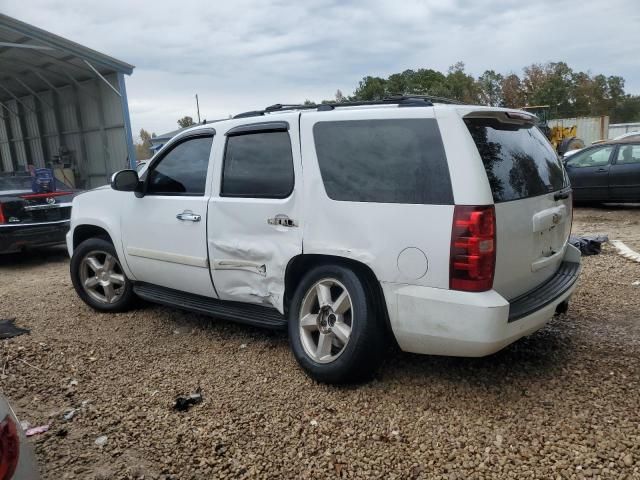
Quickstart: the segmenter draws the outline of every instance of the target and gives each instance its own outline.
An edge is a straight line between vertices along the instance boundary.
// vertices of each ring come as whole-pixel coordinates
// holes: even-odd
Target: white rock
[[[108,440],[108,436],[105,435],[97,437],[94,443],[98,446],[102,446],[106,444]]]

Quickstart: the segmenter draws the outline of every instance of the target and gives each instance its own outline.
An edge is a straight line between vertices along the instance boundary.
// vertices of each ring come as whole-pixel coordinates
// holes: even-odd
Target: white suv
[[[440,103],[425,98],[399,97],[380,102],[343,103],[309,107],[277,105],[181,132],[157,153],[140,179],[133,169],[114,173],[112,184],[83,194],[74,199],[71,228],[67,238],[74,288],[85,302],[99,311],[121,311],[133,306],[135,297],[221,318],[272,328],[288,328],[291,347],[298,362],[314,378],[327,382],[353,381],[371,374],[380,362],[385,344],[393,338],[404,351],[428,354],[484,357],[543,326],[558,311],[565,311],[580,271],[580,253],[567,243],[572,219],[570,188],[562,164],[529,113],[505,109]]]

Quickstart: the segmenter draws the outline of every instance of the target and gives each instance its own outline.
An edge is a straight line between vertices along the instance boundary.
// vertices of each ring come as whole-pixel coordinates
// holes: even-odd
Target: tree
[[[347,101],[342,92],[340,89],[338,89],[335,94],[335,102],[337,103],[341,103]]]
[[[450,91],[447,84],[447,77],[442,73],[432,69],[420,69],[415,72],[411,70],[407,70],[402,74],[406,75],[409,83],[410,93],[446,97],[450,96]]]
[[[574,73],[572,69],[564,62],[552,62],[545,65],[546,77],[541,94],[541,97],[545,99],[546,104],[553,105],[558,115],[565,116],[570,116],[574,114],[573,109],[573,87],[572,80]]]
[[[465,64],[462,62],[458,62],[449,68],[446,80],[446,84],[450,93],[450,98],[467,103],[478,103],[478,87],[473,77],[465,72]]]
[[[360,82],[358,87],[354,93],[355,100],[361,100],[365,101],[372,100],[382,100],[386,95],[386,80],[379,77],[366,76]]]
[[[505,75],[494,70],[487,70],[476,79],[465,71],[465,63],[458,62],[451,66],[446,74],[429,68],[409,69],[390,75],[386,78],[375,76],[364,76],[351,97],[345,97],[340,90],[336,92],[335,101],[354,100],[380,100],[391,95],[428,95],[452,98],[469,104],[482,103],[487,105],[514,108],[549,105],[548,118],[609,115],[611,123],[640,121],[640,97],[625,93],[625,80],[619,76],[594,75],[589,72],[574,71],[565,61],[532,64],[524,68],[521,76],[513,72]],[[330,103],[335,100],[323,100]]]
[[[610,123],[625,123],[629,122],[640,121],[640,96],[625,95],[611,113]]]
[[[525,105],[524,94],[522,83],[518,75],[512,73],[503,78],[501,84],[502,106],[512,108],[520,108]]]
[[[523,69],[524,73],[522,81],[522,87],[526,104],[526,105],[531,106],[541,105],[545,104],[545,99],[541,99],[541,94],[546,78],[545,70],[542,64],[533,64]]]
[[[590,75],[584,72],[575,72],[572,79],[573,91],[573,111],[576,116],[586,116],[590,114],[594,100],[594,83]]]
[[[477,80],[481,104],[482,103],[491,106],[500,106],[503,102],[502,86],[503,80],[503,76],[493,70],[486,70]]]
[[[151,134],[147,131],[145,129],[141,129],[139,133],[139,137],[137,142],[135,144],[136,156],[137,160],[143,160],[151,158],[152,154],[151,145],[151,138],[155,137],[155,133]]]
[[[184,116],[184,117],[178,120],[177,122],[181,129],[182,128],[186,128],[195,125],[195,122],[194,122],[192,117],[188,116]]]
[[[407,71],[390,75],[387,80],[386,89],[387,92],[392,95],[396,94],[399,95],[404,95],[410,93],[418,93],[412,90],[413,85],[411,85],[413,77],[415,73],[411,70],[407,70]]]

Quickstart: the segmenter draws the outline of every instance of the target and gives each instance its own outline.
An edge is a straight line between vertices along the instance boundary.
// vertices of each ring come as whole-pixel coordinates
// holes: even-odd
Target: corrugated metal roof
[[[0,14],[0,102],[47,90],[95,78],[96,74],[92,67],[104,76],[114,73],[132,74],[134,66],[39,28],[3,14]]]

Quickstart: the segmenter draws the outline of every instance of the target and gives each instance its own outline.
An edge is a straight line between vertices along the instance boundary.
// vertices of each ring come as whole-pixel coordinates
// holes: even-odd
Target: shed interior
[[[52,168],[59,179],[78,188],[91,188],[107,183],[114,171],[135,166],[135,150],[133,145],[124,77],[132,73],[134,66],[0,13],[0,176],[25,171],[31,166],[35,168]]]

